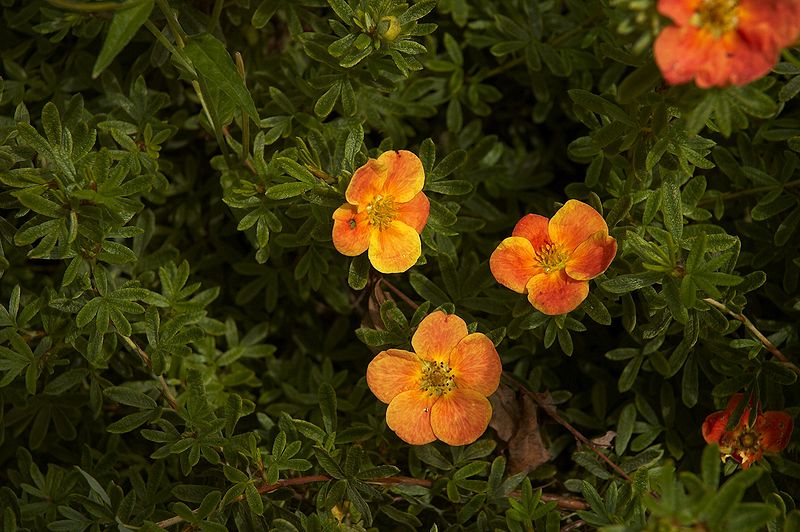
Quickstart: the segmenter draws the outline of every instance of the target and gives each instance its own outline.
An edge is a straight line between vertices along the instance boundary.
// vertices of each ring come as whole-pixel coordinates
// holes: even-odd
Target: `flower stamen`
[[[421,390],[426,392],[431,395],[441,396],[450,392],[456,388],[452,367],[442,361],[437,362],[423,362],[422,371],[423,375],[419,385]]]
[[[539,262],[545,273],[548,273],[562,269],[566,266],[566,262],[568,257],[559,246],[554,243],[547,243],[534,252],[536,260]]]
[[[375,196],[373,200],[367,205],[366,210],[368,214],[368,218],[369,224],[381,230],[385,229],[396,217],[397,213],[396,203],[390,196],[385,197],[379,194]]]
[[[703,0],[692,19],[692,23],[696,26],[707,29],[717,37],[719,37],[735,29],[738,24],[738,0]]]

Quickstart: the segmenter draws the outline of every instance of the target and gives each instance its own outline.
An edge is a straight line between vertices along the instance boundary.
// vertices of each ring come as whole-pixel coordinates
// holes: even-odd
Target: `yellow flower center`
[[[397,209],[394,200],[390,197],[385,197],[379,194],[374,197],[372,201],[367,205],[366,210],[368,214],[368,220],[369,224],[381,230],[385,229],[396,217]]]
[[[702,0],[692,20],[693,24],[699,27],[707,29],[717,37],[719,37],[735,29],[738,24],[738,0]]]
[[[429,362],[425,361],[422,366],[422,377],[419,385],[421,390],[433,395],[442,396],[452,391],[456,386],[452,369],[449,365],[442,361],[434,362]]]
[[[562,269],[565,267],[568,256],[557,244],[552,243],[548,243],[535,251],[535,257],[546,274],[548,273]]]
[[[756,447],[758,442],[758,437],[755,433],[751,432],[744,432],[739,438],[739,443],[742,448],[747,449],[751,449]]]

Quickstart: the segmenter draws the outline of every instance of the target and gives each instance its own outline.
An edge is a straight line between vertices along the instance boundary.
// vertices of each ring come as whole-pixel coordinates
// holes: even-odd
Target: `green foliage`
[[[800,179],[800,61],[789,48],[769,75],[747,86],[708,90],[663,84],[650,49],[662,24],[654,1],[392,0],[33,0],[0,0],[0,199],[0,410],[0,530],[292,530],[557,530],[578,523],[606,530],[796,530],[800,527],[798,439],[746,471],[721,461],[717,446],[704,446],[701,423],[738,391],[750,392],[768,409],[800,413],[796,361],[800,338]],[[496,418],[481,439],[466,447],[408,446],[386,428],[385,407],[368,390],[365,367],[381,348],[407,349],[422,317],[439,307],[457,314],[496,343],[509,384],[549,396],[532,429],[518,421],[505,439]],[[580,199],[602,213],[619,248],[610,269],[590,283],[589,297],[569,315],[546,316],[492,278],[487,258],[525,213],[550,216],[569,198]],[[412,150],[424,164],[430,211],[418,263],[406,274],[384,276],[371,269],[367,255],[344,257],[331,245],[332,217],[356,168],[390,148]],[[552,458],[529,471],[519,467],[518,457],[545,452]],[[513,391],[509,419],[524,417]]]

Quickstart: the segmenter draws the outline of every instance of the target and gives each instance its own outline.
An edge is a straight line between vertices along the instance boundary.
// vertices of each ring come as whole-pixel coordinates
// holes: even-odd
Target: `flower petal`
[[[404,441],[413,445],[421,445],[433,442],[436,438],[431,426],[431,415],[432,409],[438,398],[420,390],[411,390],[400,393],[390,402],[386,412],[386,420],[388,427],[392,430]]]
[[[528,214],[519,220],[515,226],[511,236],[523,237],[530,241],[534,249],[539,250],[546,244],[551,243],[548,231],[548,225],[549,219],[543,216],[535,214]]]
[[[485,432],[491,417],[492,410],[491,405],[487,398],[478,391],[460,388],[440,397],[433,406],[430,420],[435,436],[449,445],[465,445],[474,442]]]
[[[412,345],[417,355],[423,359],[449,362],[450,353],[460,341],[468,335],[467,326],[463,319],[454,314],[447,314],[441,311],[436,311],[423,318],[412,338]]]
[[[421,233],[425,226],[429,215],[430,205],[428,198],[423,192],[420,192],[408,202],[396,205],[396,219],[406,224],[415,229],[417,233]]]
[[[589,289],[587,281],[572,280],[562,269],[549,273],[541,273],[534,276],[526,286],[528,293],[528,299],[535,308],[544,314],[553,315],[563,314],[571,311],[578,307],[588,294]]]
[[[737,17],[739,21],[737,30],[742,34],[745,41],[771,55],[774,62],[780,49],[792,45],[800,32],[800,2],[780,0],[741,0],[738,7]]]
[[[548,232],[551,240],[567,253],[571,252],[592,235],[598,232],[608,233],[608,227],[602,216],[593,208],[587,204],[576,200],[568,200],[555,214],[550,220],[548,226]]]
[[[378,163],[386,168],[386,179],[381,189],[384,195],[390,197],[397,203],[409,202],[421,191],[424,185],[425,176],[423,166],[419,158],[412,152],[405,150],[383,152],[377,159]]]
[[[361,254],[369,248],[370,236],[370,230],[366,212],[358,213],[355,205],[345,204],[333,213],[334,224],[332,233],[333,243],[337,251],[347,256],[356,256]]]
[[[606,270],[616,255],[617,246],[614,238],[601,231],[591,236],[577,247],[570,256],[565,267],[566,274],[576,280],[589,280],[595,278]]]
[[[388,403],[402,392],[418,388],[419,382],[422,376],[421,363],[415,354],[404,350],[390,349],[381,352],[372,360],[368,366],[366,374],[367,383],[370,389],[381,402]]]
[[[375,159],[369,159],[367,162],[355,171],[345,192],[345,196],[348,203],[364,207],[372,201],[373,197],[383,189],[387,174],[387,168],[385,164]]]
[[[760,434],[759,443],[764,452],[776,453],[782,451],[789,443],[793,429],[793,419],[788,413],[780,411],[768,411],[758,416],[755,425],[755,430]]]
[[[455,347],[450,356],[449,364],[453,371],[456,387],[471,389],[487,396],[495,392],[499,384],[502,371],[502,363],[493,343],[487,336],[481,333],[472,333],[461,340]]]
[[[703,71],[709,61],[711,48],[714,44],[709,33],[700,31],[692,25],[684,26],[670,26],[661,30],[654,43],[654,52],[655,60],[665,80],[670,84],[680,84],[688,82],[695,78],[698,72]]]
[[[394,220],[385,229],[372,228],[369,245],[369,259],[374,268],[382,273],[396,273],[405,272],[416,263],[421,254],[421,242],[420,237],[416,230],[405,223]]]
[[[715,443],[720,443],[721,438],[726,433],[725,429],[729,417],[728,413],[721,411],[717,411],[708,415],[703,422],[701,430],[704,439],[708,444]]]
[[[700,4],[702,0],[659,0],[657,7],[659,13],[671,19],[678,25],[682,25],[689,24],[697,8]]]
[[[520,236],[513,236],[503,240],[491,255],[489,262],[491,272],[497,281],[504,286],[519,293],[524,293],[526,285],[531,278],[542,271],[535,258],[533,246],[528,239]]]

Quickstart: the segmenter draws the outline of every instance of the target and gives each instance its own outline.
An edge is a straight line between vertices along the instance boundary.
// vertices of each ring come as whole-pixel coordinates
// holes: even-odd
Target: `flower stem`
[[[419,308],[419,305],[412,300],[405,294],[391,283],[384,278],[381,278],[379,282],[385,285],[391,291],[413,309],[415,310]]]
[[[794,372],[800,375],[800,369],[794,364],[768,339],[757,328],[745,315],[733,311],[724,304],[710,297],[702,299],[704,302],[726,313],[742,323],[762,344],[774,357]]]
[[[152,362],[148,354],[130,337],[118,333],[122,340],[137,354],[147,367],[148,369],[152,371]],[[158,375],[158,380],[161,388],[161,392],[172,410],[178,411],[177,402],[168,385],[163,375]]]
[[[514,377],[508,373],[504,373],[507,382],[511,383],[524,393],[533,399],[553,420],[566,429],[579,441],[591,449],[590,450],[603,460],[616,472],[628,482],[632,482],[632,478],[604,453],[590,440],[559,415],[556,409],[549,400],[549,394],[545,393],[537,393],[529,390],[520,382]]]

